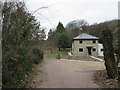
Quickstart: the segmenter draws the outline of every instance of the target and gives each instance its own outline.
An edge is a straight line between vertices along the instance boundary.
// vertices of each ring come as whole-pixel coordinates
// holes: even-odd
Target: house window
[[[94,41],[93,39],[93,43],[96,43],[95,39]]]
[[[93,51],[96,51],[95,47],[94,49],[93,47]]]
[[[82,42],[84,41],[79,41],[80,44],[84,43]]]
[[[101,52],[103,52],[103,49],[101,49]]]
[[[83,48],[79,48],[79,52],[83,52]]]

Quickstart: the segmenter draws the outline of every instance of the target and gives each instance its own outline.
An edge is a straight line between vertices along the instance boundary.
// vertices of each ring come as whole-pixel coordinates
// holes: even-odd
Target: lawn
[[[63,55],[67,55],[68,51],[58,51],[54,52],[50,53],[50,52],[46,54],[46,56],[55,58],[60,59],[60,57],[65,56]]]

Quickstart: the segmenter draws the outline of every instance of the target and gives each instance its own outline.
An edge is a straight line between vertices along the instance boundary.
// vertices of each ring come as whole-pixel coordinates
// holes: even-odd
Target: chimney
[[[82,34],[83,33],[83,29],[84,28],[80,27],[79,32],[79,34]]]

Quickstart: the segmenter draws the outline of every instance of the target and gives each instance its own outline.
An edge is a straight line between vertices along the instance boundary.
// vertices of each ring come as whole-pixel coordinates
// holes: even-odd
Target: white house
[[[81,34],[74,38],[73,37],[72,48],[72,52],[73,56],[90,56],[88,55],[97,56],[103,56],[103,45],[99,43],[99,38],[85,33],[81,33]]]

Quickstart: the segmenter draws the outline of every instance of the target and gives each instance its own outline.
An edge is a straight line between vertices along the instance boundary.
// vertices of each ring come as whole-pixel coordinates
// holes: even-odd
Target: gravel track
[[[95,70],[104,69],[103,64],[104,63],[97,62],[99,63],[95,62],[96,63],[92,62],[75,62],[69,61],[59,60],[52,58],[45,58],[43,66],[42,64],[38,65],[37,71],[38,71],[34,78],[33,77],[34,87],[39,88],[99,88],[99,86],[94,83],[93,78],[93,74],[95,71]],[[98,65],[98,69],[97,67]],[[95,66],[95,69],[94,68]]]

